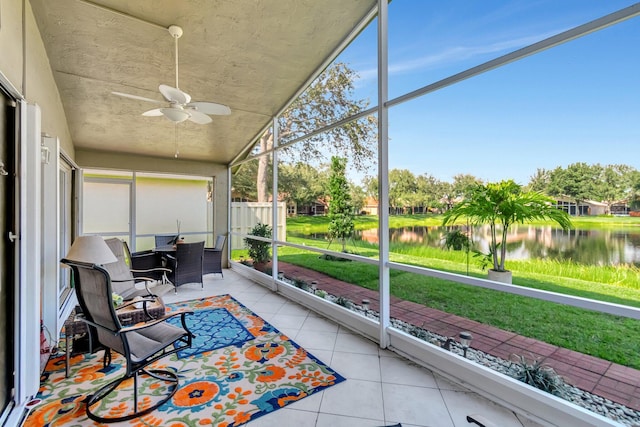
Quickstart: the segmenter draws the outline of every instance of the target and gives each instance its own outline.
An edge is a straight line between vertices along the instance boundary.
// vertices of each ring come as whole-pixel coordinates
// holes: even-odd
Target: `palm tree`
[[[549,219],[555,222],[565,230],[571,227],[571,222],[567,213],[554,207],[554,200],[536,191],[525,192],[520,185],[511,180],[504,180],[497,183],[477,184],[473,185],[464,200],[450,209],[444,214],[443,225],[451,224],[461,217],[467,217],[473,225],[486,224],[490,226],[491,240],[489,246],[494,271],[502,272],[507,271],[505,267],[506,247],[506,240],[509,227],[513,224],[536,220]]]

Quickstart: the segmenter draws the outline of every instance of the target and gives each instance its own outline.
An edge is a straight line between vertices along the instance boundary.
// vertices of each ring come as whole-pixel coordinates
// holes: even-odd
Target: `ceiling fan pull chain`
[[[175,123],[174,127],[175,137],[175,151],[174,158],[176,158],[177,159],[179,155],[178,130],[178,123]]]

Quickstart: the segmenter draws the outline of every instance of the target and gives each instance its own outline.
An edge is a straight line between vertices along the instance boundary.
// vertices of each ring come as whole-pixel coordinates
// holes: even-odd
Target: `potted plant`
[[[567,213],[555,207],[553,199],[546,196],[539,192],[524,191],[520,185],[511,180],[504,180],[496,183],[474,184],[463,201],[457,204],[444,214],[443,225],[451,224],[461,217],[467,217],[473,225],[488,224],[490,228],[489,255],[492,267],[489,271],[489,279],[511,283],[511,272],[505,269],[506,244],[509,227],[515,223],[522,223],[533,220],[552,220],[565,230],[571,227],[571,222]]]
[[[248,256],[251,258],[253,267],[259,270],[263,270],[265,265],[271,260],[271,256],[270,249],[272,243],[245,237],[244,242],[248,250]],[[249,234],[255,236],[267,238],[271,238],[272,234],[272,227],[266,224],[258,223],[252,228]]]

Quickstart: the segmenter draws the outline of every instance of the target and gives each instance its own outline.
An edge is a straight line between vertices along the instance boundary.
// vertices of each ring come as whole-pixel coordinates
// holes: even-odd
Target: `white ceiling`
[[[178,124],[180,158],[227,164],[236,157],[334,51],[376,4],[374,0],[95,0],[30,0],[61,96],[75,148],[173,158],[175,151],[175,125],[164,117],[145,117],[140,114],[159,105],[112,95],[113,90],[162,101],[158,88],[160,84],[175,85],[174,40],[166,29],[173,24],[181,26],[185,33],[179,40],[179,86],[196,101],[210,101],[227,105],[233,110],[231,116],[213,116],[213,124],[199,125],[188,121]]]

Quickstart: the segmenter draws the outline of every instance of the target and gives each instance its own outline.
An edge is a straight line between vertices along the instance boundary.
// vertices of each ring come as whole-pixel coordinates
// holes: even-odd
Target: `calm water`
[[[508,254],[507,259],[522,259],[543,258],[561,260],[568,260],[589,265],[608,265],[633,264],[640,267],[640,229],[636,232],[609,230],[583,230],[577,229],[566,231],[549,226],[539,227],[521,225],[510,227],[507,246]],[[431,227],[411,227],[390,229],[390,241],[413,245],[425,245],[435,247],[444,247],[444,237],[447,231],[445,227],[435,226]],[[475,227],[470,232],[476,249],[486,253],[488,250],[489,226]],[[356,231],[355,239],[377,243],[377,229]],[[315,234],[316,239],[324,237],[320,234]],[[466,233],[466,226],[459,229]]]

